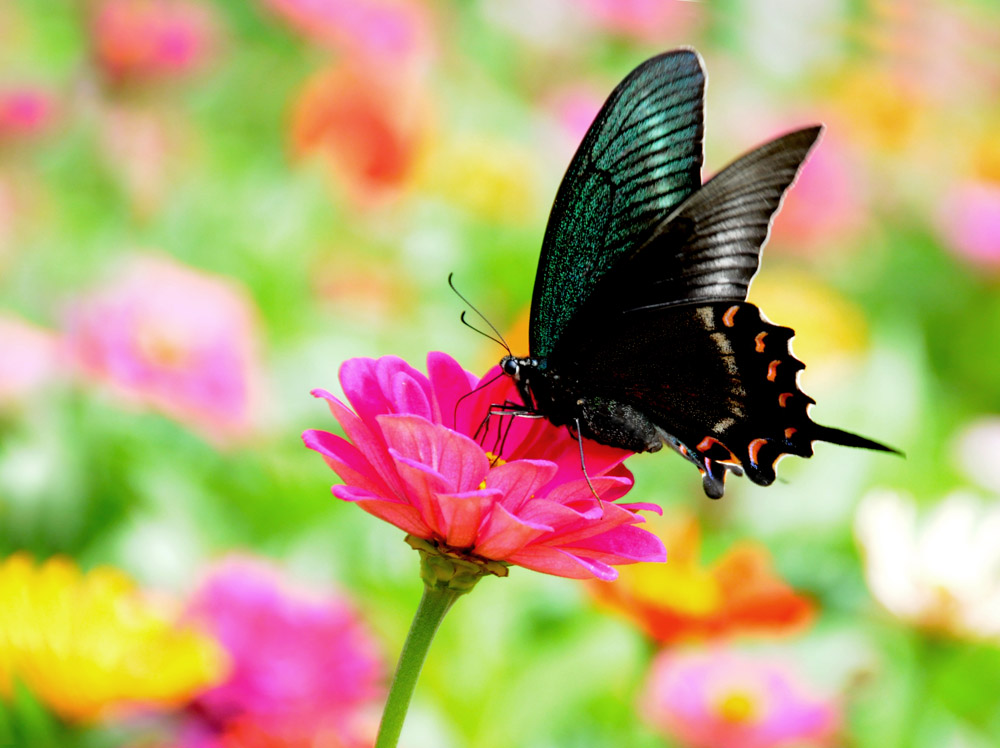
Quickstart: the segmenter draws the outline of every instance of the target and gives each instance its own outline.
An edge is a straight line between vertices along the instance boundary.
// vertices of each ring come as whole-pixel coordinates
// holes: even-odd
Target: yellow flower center
[[[161,325],[148,324],[141,326],[137,333],[136,344],[140,353],[149,363],[162,368],[171,369],[179,369],[184,367],[190,357],[189,347],[185,342],[184,335],[179,331],[173,331]]]
[[[491,468],[500,466],[506,464],[506,461],[491,452],[487,451],[486,455],[490,462]],[[480,490],[484,489],[487,487],[485,478],[479,485]]]
[[[754,694],[748,691],[740,690],[732,690],[722,696],[715,704],[715,711],[725,722],[733,724],[746,724],[756,720],[760,712],[760,707]]]

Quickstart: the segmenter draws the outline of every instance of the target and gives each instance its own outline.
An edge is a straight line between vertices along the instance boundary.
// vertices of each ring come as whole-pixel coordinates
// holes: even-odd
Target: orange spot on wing
[[[734,305],[725,312],[723,316],[723,324],[728,327],[733,327],[735,323],[734,322],[734,318],[735,314],[739,311],[739,306]]]
[[[748,451],[751,463],[755,465],[758,464],[758,457],[760,449],[767,444],[767,440],[762,438],[757,438],[750,442],[748,446]]]
[[[794,393],[787,392],[779,395],[778,402],[780,407],[784,408],[787,404],[788,399],[793,396]]]
[[[784,430],[784,434],[786,439],[791,439],[798,430],[794,428],[790,427]]]
[[[768,335],[767,331],[763,331],[755,337],[755,348],[756,352],[761,353],[765,352],[765,347],[764,338]]]
[[[725,450],[729,456],[728,460],[733,462],[738,463],[739,461],[730,449],[724,444],[718,440],[710,436],[706,436],[697,446],[697,450],[702,453],[710,451],[713,447],[718,446]],[[726,460],[715,459],[716,462],[725,462]]]
[[[767,375],[767,380],[773,382],[775,381],[777,374],[777,369],[781,361],[779,360],[773,360],[769,365]]]

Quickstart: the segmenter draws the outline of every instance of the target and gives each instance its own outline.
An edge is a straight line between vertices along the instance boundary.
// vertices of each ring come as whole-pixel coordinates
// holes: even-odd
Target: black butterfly
[[[814,440],[884,451],[896,451],[867,438],[812,422],[807,411],[813,401],[797,387],[797,372],[805,367],[788,350],[793,330],[771,324],[746,298],[773,216],[822,128],[817,126],[791,132],[746,154],[702,186],[704,70],[698,53],[682,48],[647,60],[626,77],[611,94],[581,144],[558,191],[543,242],[531,305],[529,358],[503,357],[501,367],[516,383],[526,410],[601,443],[637,452],[658,451],[665,442],[699,467],[707,496],[722,497],[726,472],[745,473],[757,484],[768,485],[775,480],[775,463],[783,453],[810,457]]]

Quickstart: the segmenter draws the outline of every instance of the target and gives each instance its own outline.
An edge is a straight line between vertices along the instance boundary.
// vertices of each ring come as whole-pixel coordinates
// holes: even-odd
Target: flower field
[[[58,748],[383,748],[393,718],[406,748],[990,748],[1000,741],[1000,8],[993,0],[8,0],[0,5],[0,746]],[[732,469],[721,500],[706,499],[698,469],[671,450],[635,455],[524,414],[516,383],[499,368],[505,338],[514,356],[527,356],[533,281],[548,216],[567,165],[611,90],[642,61],[679,46],[697,49],[707,73],[703,180],[766,140],[820,123],[825,127],[775,218],[749,297],[775,325],[790,327],[812,418],[898,448],[905,456],[816,442],[814,457],[781,459],[774,484],[763,488]],[[410,702],[390,684],[415,611],[433,639]],[[663,354],[682,369],[692,354],[665,333]]]

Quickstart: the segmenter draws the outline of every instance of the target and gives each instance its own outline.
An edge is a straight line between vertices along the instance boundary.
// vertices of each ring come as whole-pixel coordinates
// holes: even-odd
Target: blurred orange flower
[[[426,127],[426,119],[422,101],[422,88],[416,81],[385,77],[348,66],[338,66],[318,73],[305,86],[294,105],[290,138],[296,156],[315,154],[324,159],[349,199],[358,204],[368,206],[395,195],[410,180]]]
[[[181,612],[172,613],[139,594],[131,580],[114,568],[98,568],[84,574],[70,559],[51,559],[37,567],[26,555],[17,554],[0,563],[0,698],[9,698],[15,680],[22,682],[42,703],[67,721],[90,722],[114,711],[134,707],[166,709],[177,707],[225,675],[226,657],[213,639],[178,623]]]
[[[647,526],[664,541],[668,554],[667,564],[640,564],[620,568],[618,581],[613,584],[592,582],[589,588],[602,604],[626,617],[659,643],[670,644],[688,640],[745,634],[785,634],[804,628],[813,619],[814,605],[774,574],[769,553],[765,548],[749,542],[738,543],[712,565],[704,566],[699,562],[700,533],[697,521],[690,517],[659,519],[650,516]]]

